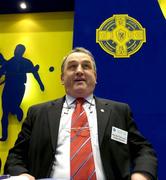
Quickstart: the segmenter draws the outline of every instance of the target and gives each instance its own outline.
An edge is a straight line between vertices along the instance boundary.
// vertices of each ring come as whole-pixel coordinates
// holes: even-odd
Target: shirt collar
[[[70,104],[71,106],[72,102],[73,104],[76,98],[66,94],[66,100],[69,106]],[[92,93],[90,96],[89,94],[89,96],[85,98],[86,102],[87,102],[92,105],[94,104],[94,98]]]
[[[66,100],[68,105],[71,105],[75,100],[75,98],[71,96],[66,94]]]

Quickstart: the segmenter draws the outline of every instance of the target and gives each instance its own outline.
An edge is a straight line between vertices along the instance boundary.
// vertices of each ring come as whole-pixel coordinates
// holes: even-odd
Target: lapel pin
[[[99,110],[102,112],[104,112],[104,109]]]

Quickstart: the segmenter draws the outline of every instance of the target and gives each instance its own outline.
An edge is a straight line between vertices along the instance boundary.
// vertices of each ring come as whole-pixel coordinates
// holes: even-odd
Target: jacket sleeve
[[[157,179],[157,159],[156,154],[152,146],[143,136],[139,131],[132,117],[132,114],[130,109],[129,106],[125,106],[127,107],[127,116],[128,134],[128,140],[131,158],[132,160],[133,169],[133,173],[136,172],[140,172],[149,174],[154,180]]]
[[[21,132],[20,132],[13,148],[10,149],[9,152],[5,165],[4,170],[4,174],[9,174],[13,176],[15,176],[24,173],[28,173],[28,151],[30,140],[32,130],[32,126],[33,126],[32,122],[33,116],[32,118],[31,107],[28,111],[27,116],[22,126]]]

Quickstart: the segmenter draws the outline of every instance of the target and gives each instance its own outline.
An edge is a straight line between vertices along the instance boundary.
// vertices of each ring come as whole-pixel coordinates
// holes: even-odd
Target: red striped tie
[[[71,180],[96,180],[96,175],[94,161],[92,150],[91,140],[90,135],[89,124],[88,122],[86,113],[83,107],[83,103],[86,101],[82,98],[78,98],[77,100],[76,98],[76,106],[72,116],[71,129],[71,135],[70,154],[71,176]]]

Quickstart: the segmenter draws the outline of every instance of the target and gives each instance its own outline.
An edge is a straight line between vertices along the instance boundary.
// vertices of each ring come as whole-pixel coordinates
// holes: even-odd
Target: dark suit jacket
[[[103,165],[106,177],[109,180],[129,180],[132,172],[144,172],[150,174],[156,180],[157,164],[157,159],[154,151],[151,146],[140,133],[137,129],[136,125],[133,120],[130,110],[127,104],[126,104],[104,99],[95,98],[96,100],[98,131],[99,146]],[[5,167],[5,173],[8,173],[12,175],[17,175],[23,173],[29,173],[37,178],[49,177],[55,157],[58,137],[58,132],[61,114],[64,98],[53,101],[33,106],[28,111],[27,116],[23,124],[22,129],[14,146],[9,152]],[[112,126],[122,129],[128,132],[128,142],[125,144],[119,142],[111,139]]]

